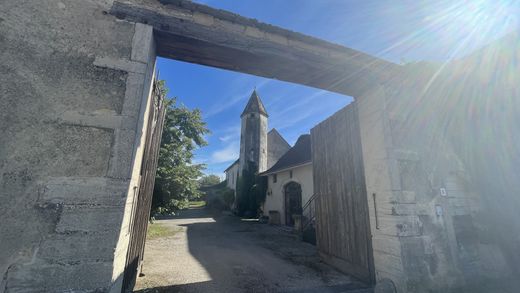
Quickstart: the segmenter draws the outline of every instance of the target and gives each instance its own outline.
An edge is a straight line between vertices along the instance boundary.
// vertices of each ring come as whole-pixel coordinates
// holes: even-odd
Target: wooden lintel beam
[[[158,55],[164,57],[282,80],[332,91],[352,96],[360,95],[365,89],[367,85],[376,82],[382,82],[391,77],[400,66],[351,49],[248,19],[241,16],[188,1],[176,0],[161,0],[165,5],[157,3],[153,7],[115,1],[110,13],[121,19],[149,24],[154,27]]]

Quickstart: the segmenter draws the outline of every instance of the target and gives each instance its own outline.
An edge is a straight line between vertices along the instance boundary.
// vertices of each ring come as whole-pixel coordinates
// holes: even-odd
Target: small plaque
[[[436,215],[440,217],[441,216],[443,215],[443,209],[440,205],[436,205],[435,210],[436,208]]]
[[[445,188],[440,188],[440,192],[441,196],[447,196],[447,192]]]

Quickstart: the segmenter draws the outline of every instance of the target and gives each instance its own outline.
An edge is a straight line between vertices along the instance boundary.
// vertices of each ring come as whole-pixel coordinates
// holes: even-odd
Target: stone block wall
[[[2,218],[0,228],[0,292],[115,291],[120,291],[121,282],[128,243],[128,225],[134,189],[138,182],[143,129],[143,122],[147,114],[148,98],[155,59],[151,27],[117,20],[107,13],[113,1],[97,0],[75,1],[6,1],[2,2],[0,13],[0,156],[0,213]]]
[[[503,214],[494,199],[501,199],[504,212],[518,204],[513,195],[516,189],[512,180],[502,188],[486,189],[481,182],[496,186],[489,178],[495,177],[490,167],[500,168],[504,176],[512,176],[515,168],[503,162],[494,163],[493,158],[480,151],[482,144],[475,142],[472,127],[495,128],[500,121],[491,121],[481,116],[460,120],[469,112],[468,102],[483,96],[469,90],[480,85],[475,77],[455,78],[445,73],[435,80],[434,74],[425,67],[408,68],[410,74],[377,87],[357,98],[360,120],[376,274],[377,280],[388,279],[393,280],[399,292],[513,292],[514,265],[508,260],[520,230],[513,223],[517,223],[519,216],[511,213]],[[506,152],[497,148],[497,152],[486,154],[492,156],[510,155],[513,161],[517,152],[511,149]],[[488,162],[490,169],[474,164],[475,157],[467,158],[471,155],[480,154],[480,159]],[[511,92],[500,90],[494,94],[507,99]],[[501,136],[494,132],[488,138],[496,140],[499,147]],[[498,111],[495,105],[487,104],[487,111]],[[511,196],[504,195],[504,190],[508,190]],[[489,84],[482,88],[497,86]]]

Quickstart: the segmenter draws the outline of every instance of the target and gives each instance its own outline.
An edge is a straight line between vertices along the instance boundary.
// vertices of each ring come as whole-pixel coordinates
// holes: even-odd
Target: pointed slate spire
[[[244,110],[241,115],[241,117],[248,113],[259,113],[264,115],[268,118],[268,115],[262,102],[257,93],[255,89],[252,93],[246,106]]]

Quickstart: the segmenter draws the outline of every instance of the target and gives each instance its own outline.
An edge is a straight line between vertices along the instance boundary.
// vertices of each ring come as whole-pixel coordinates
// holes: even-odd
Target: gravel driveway
[[[173,219],[156,221],[161,225],[167,226],[176,231],[174,235],[157,239],[148,240],[146,244],[143,272],[144,276],[138,278],[134,292],[223,292],[227,293],[242,292],[371,292],[363,289],[361,285],[349,277],[338,272],[320,261],[314,246],[300,241],[287,230],[252,221],[245,221],[230,215],[212,216],[204,209],[182,211],[180,216]]]

